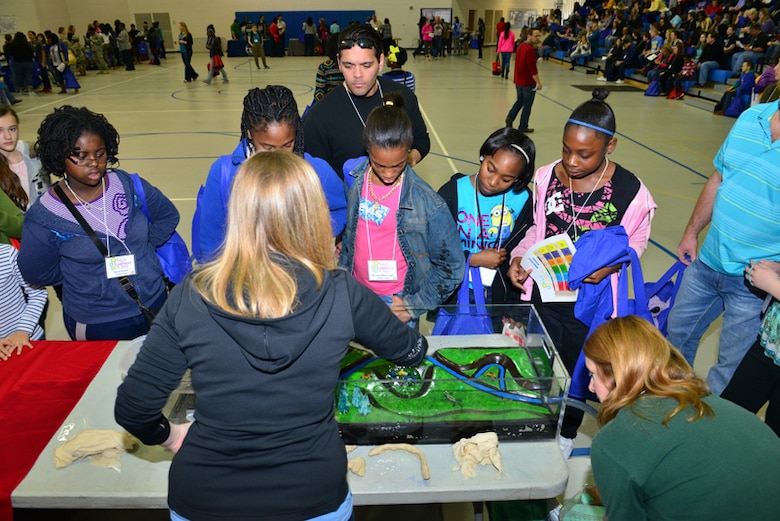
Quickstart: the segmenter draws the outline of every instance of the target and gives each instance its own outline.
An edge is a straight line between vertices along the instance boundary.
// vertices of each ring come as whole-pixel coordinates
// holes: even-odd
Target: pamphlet
[[[543,240],[532,246],[524,255],[521,265],[525,270],[532,270],[530,275],[536,283],[543,302],[575,302],[577,297],[577,291],[570,289],[569,284],[569,270],[573,256],[576,250],[568,234],[559,234]]]

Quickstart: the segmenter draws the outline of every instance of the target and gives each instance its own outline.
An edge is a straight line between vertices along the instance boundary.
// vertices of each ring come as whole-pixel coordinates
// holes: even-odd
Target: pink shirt
[[[359,207],[355,239],[355,249],[353,273],[354,279],[380,296],[390,296],[402,292],[408,267],[397,239],[397,214],[400,200],[401,184],[391,186],[371,185],[373,195],[369,190],[370,179],[367,178],[363,186]],[[369,281],[368,263],[377,260],[383,261],[392,260],[396,262],[397,272],[396,279],[392,281]]]

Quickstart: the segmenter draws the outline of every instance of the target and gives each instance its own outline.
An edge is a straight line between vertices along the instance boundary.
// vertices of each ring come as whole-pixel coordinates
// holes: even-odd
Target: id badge
[[[483,267],[479,267],[482,284],[486,288],[492,286],[497,270]]]
[[[105,262],[107,277],[109,279],[122,277],[136,274],[134,254],[127,254],[129,255],[115,256],[105,258]]]
[[[375,282],[384,281],[397,281],[397,264],[395,260],[368,260],[368,275],[369,281]]]

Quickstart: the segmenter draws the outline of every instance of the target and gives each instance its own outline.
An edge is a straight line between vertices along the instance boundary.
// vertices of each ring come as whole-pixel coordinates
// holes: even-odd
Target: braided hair
[[[45,171],[62,178],[65,172],[65,161],[76,152],[75,145],[77,141],[81,136],[89,134],[96,135],[103,139],[106,149],[107,165],[118,165],[117,157],[120,138],[118,132],[108,121],[104,115],[93,112],[85,107],[77,108],[66,104],[44,118],[38,130],[38,137],[34,147],[35,153],[40,160]]]
[[[616,124],[615,115],[610,105],[604,101],[610,93],[606,88],[597,88],[592,91],[592,99],[579,105],[572,113],[565,126],[565,130],[572,125],[586,126],[593,129],[608,142],[612,139],[616,131]]]
[[[296,101],[292,92],[289,88],[279,85],[269,85],[264,89],[255,88],[250,90],[243,100],[244,108],[241,121],[241,132],[242,138],[246,139],[249,147],[253,146],[249,137],[249,129],[257,129],[263,132],[270,124],[279,123],[285,123],[291,126],[295,131],[295,142],[293,152],[297,155],[302,157],[304,153],[304,143],[303,128]]]

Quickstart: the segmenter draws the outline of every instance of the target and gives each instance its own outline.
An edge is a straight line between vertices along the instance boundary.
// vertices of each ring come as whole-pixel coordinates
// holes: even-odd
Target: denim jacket
[[[398,242],[408,266],[403,293],[404,306],[413,318],[442,304],[463,280],[465,260],[461,250],[457,227],[444,200],[407,165],[404,172],[405,178],[401,190],[399,208],[397,216],[398,228]],[[352,274],[359,204],[369,159],[364,159],[348,173],[354,180],[348,196],[348,219],[338,264]]]

